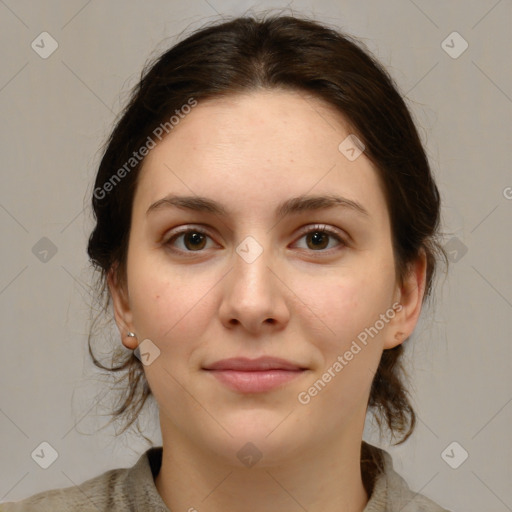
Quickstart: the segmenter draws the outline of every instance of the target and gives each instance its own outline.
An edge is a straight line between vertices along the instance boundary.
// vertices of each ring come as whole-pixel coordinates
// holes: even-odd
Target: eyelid
[[[337,238],[345,243],[346,243],[345,237],[342,231],[336,228],[330,226],[326,224],[316,224],[312,225],[305,226],[299,230],[299,235],[302,236],[311,232],[317,231],[321,231],[326,233]]]
[[[207,229],[200,225],[191,224],[187,224],[176,228],[172,230],[170,236],[166,232],[162,238],[162,244],[165,245],[175,238],[176,238],[180,235],[185,234],[191,232],[196,232],[207,236],[212,239]]]

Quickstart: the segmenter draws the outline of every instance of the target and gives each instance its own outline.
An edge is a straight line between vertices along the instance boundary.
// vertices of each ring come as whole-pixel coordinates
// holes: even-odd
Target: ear
[[[107,282],[113,305],[115,320],[121,336],[121,341],[126,348],[133,350],[137,347],[137,338],[127,336],[127,333],[133,331],[132,315],[129,302],[128,294],[122,282],[120,284],[117,273],[117,265],[112,266],[107,275]]]
[[[426,276],[427,264],[425,251],[422,249],[416,260],[410,264],[402,285],[397,285],[395,296],[395,316],[390,323],[388,333],[384,342],[384,349],[390,349],[400,344],[408,338],[412,333],[417,323],[422,308],[422,304],[426,283]]]

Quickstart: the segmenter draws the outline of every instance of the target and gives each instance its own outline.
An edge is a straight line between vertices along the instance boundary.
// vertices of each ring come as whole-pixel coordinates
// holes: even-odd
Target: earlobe
[[[390,328],[390,334],[385,340],[384,349],[390,349],[402,343],[412,334],[419,318],[421,312],[426,282],[427,261],[425,252],[422,248],[420,253],[415,261],[410,264],[407,274],[402,285],[397,288],[398,296],[397,302],[402,306],[397,313]]]
[[[137,338],[127,334],[133,332],[132,315],[126,289],[118,280],[116,271],[117,267],[113,266],[108,273],[107,278],[107,283],[112,301],[116,324],[120,333],[123,345],[127,348],[133,350],[137,347]]]

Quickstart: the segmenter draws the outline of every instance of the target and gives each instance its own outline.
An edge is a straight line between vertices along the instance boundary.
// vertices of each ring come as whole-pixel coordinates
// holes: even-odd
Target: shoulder
[[[371,449],[380,454],[380,458],[383,462],[383,466],[382,470],[376,478],[370,498],[364,512],[386,512],[390,510],[400,510],[403,512],[450,512],[424,495],[411,490],[405,480],[394,470],[391,455],[383,449],[369,445]]]
[[[0,504],[0,512],[42,511],[41,512],[72,510],[81,511],[106,510],[105,503],[110,501],[110,496],[116,495],[123,486],[122,482],[126,479],[127,469],[117,469],[108,471],[81,484],[82,485],[44,491],[19,501]]]
[[[169,512],[161,499],[154,483],[153,472],[157,473],[161,462],[162,447],[153,447],[142,454],[136,464],[130,468],[122,468],[110,470],[79,485],[60,489],[55,489],[39,493],[19,501],[0,504],[0,512],[52,512],[67,511],[94,512],[103,511],[107,512],[124,511],[147,511]]]

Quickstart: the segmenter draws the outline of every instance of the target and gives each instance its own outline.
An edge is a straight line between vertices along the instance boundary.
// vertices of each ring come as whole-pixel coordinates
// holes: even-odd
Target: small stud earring
[[[126,337],[133,338],[135,341],[136,339],[135,344],[138,344],[136,334],[132,332],[128,332],[126,335]],[[131,347],[127,346],[127,348],[133,349]],[[130,343],[131,345],[131,342]]]

